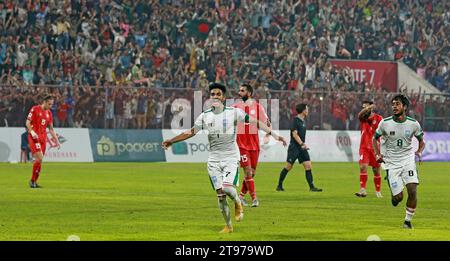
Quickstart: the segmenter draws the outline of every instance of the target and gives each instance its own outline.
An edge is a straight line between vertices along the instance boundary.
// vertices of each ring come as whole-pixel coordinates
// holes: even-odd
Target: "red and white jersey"
[[[253,124],[239,122],[237,126],[237,141],[238,147],[247,150],[259,150],[259,145],[258,126]],[[252,99],[250,99],[245,102],[241,100],[236,103],[232,106],[243,110],[246,114],[267,124],[269,122],[268,117],[263,106],[258,103]]]
[[[41,106],[37,105],[32,107],[29,113],[27,118],[31,123],[32,129],[38,134],[39,138],[46,138],[46,131],[47,127],[49,124],[53,124],[53,120],[51,111],[49,110],[43,110]]]
[[[372,140],[374,134],[379,124],[383,119],[381,115],[375,113],[365,121],[360,121],[361,137],[360,145],[360,149],[373,149]]]

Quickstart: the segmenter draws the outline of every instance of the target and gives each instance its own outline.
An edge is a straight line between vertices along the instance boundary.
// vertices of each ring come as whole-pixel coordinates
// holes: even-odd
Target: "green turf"
[[[285,182],[286,192],[275,192],[275,186],[283,163],[260,163],[255,181],[261,205],[257,208],[245,208],[245,219],[240,223],[234,223],[235,232],[226,236],[217,233],[223,226],[223,220],[218,208],[215,193],[211,188],[205,168],[205,163],[194,164],[152,163],[88,163],[84,164],[54,163],[45,163],[40,181],[43,189],[30,189],[27,185],[31,170],[31,164],[14,164],[0,163],[0,240],[66,240],[69,235],[77,235],[83,240],[366,240],[369,235],[377,235],[383,240],[450,240],[450,163],[425,163],[419,166],[421,184],[418,191],[418,204],[417,213],[413,220],[414,230],[406,230],[401,227],[405,213],[405,201],[395,208],[391,206],[388,186],[383,180],[382,191],[385,198],[379,199],[374,197],[372,177],[369,173],[368,198],[358,198],[353,195],[359,187],[358,165],[347,163],[314,163],[313,170],[316,185],[324,189],[323,193],[312,193],[308,191],[302,166],[297,165],[289,174]]]

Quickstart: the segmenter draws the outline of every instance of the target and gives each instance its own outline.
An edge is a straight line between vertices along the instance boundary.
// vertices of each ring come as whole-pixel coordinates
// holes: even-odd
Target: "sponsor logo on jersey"
[[[395,135],[395,131],[390,131],[390,135],[393,136]]]

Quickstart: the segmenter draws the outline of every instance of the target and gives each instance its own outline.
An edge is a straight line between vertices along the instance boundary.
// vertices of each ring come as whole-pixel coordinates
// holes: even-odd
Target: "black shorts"
[[[308,152],[307,150],[303,150],[294,146],[290,145],[288,148],[287,160],[285,160],[291,164],[294,164],[297,158],[300,164],[306,161],[310,161],[310,157]]]

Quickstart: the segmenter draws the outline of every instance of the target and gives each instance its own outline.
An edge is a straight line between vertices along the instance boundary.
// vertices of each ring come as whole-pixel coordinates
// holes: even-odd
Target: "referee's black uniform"
[[[310,161],[310,157],[305,145],[304,144],[300,144],[294,139],[293,132],[296,131],[301,140],[301,142],[305,143],[306,131],[306,125],[304,120],[297,116],[294,119],[291,126],[291,132],[290,136],[291,138],[290,143],[288,149],[287,161],[292,167],[297,159],[301,165],[304,162]],[[309,186],[311,192],[319,192],[323,190],[315,187],[313,182],[312,169],[306,169],[306,164],[305,169],[305,176]],[[278,185],[276,191],[284,191],[283,182],[287,175],[290,169],[283,168],[280,174]]]
[[[292,132],[296,130],[302,142],[305,142],[306,130],[306,126],[305,121],[299,118],[300,117],[295,117],[292,123],[291,127],[290,138],[291,138],[288,150],[287,160],[285,160],[291,164],[294,164],[297,158],[300,164],[306,161],[310,161],[310,157],[308,151],[304,149],[302,149],[299,143],[294,139],[293,134]]]

